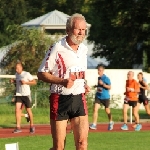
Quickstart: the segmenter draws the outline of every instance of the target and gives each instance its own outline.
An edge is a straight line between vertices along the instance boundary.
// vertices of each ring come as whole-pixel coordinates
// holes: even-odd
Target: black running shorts
[[[95,103],[102,104],[105,108],[109,108],[110,103],[110,99],[100,99],[96,97],[95,96],[95,100],[94,105]]]
[[[87,110],[85,96],[84,94],[75,95],[69,94],[71,95],[60,95],[53,93],[50,96],[50,118],[54,120],[56,120],[58,121],[71,119],[75,117],[83,116],[87,115]]]
[[[137,107],[137,101],[124,101],[124,104],[128,104],[128,105],[133,107],[133,109],[136,105]]]
[[[26,108],[31,108],[31,104],[30,100],[28,96],[16,96],[16,100],[15,101],[16,103],[20,103],[24,104]]]
[[[143,103],[144,107],[146,105],[148,105],[148,98],[145,96],[139,95],[138,103],[141,103],[139,104]]]

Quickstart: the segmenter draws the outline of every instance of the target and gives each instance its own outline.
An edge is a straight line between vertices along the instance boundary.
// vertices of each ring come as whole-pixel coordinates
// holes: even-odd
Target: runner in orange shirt
[[[123,130],[128,130],[127,121],[127,111],[130,105],[131,107],[132,105],[133,110],[133,114],[135,118],[137,124],[135,128],[135,131],[137,131],[141,130],[142,126],[143,125],[139,124],[139,117],[137,104],[138,100],[138,95],[140,91],[139,85],[137,81],[134,78],[133,80],[134,74],[134,72],[130,71],[129,71],[127,75],[126,86],[125,96],[123,108],[123,113],[124,123],[121,128]]]

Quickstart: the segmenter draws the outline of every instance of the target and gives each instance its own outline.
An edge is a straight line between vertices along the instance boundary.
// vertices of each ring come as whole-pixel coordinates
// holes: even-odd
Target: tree
[[[27,0],[28,10],[27,14],[28,18],[28,19],[32,19],[38,17],[47,13],[56,9],[59,11],[61,11],[69,15],[72,15],[74,13],[83,13],[85,15],[89,11],[90,7],[91,0],[48,0],[50,1],[46,0],[41,1],[37,0]]]
[[[1,63],[1,67],[4,69],[7,74],[14,74],[15,72],[15,68],[14,68],[17,61],[18,60],[22,62],[25,70],[30,72],[32,74],[36,74],[39,66],[41,62],[45,55],[45,52],[48,50],[49,46],[53,44],[54,42],[55,41],[45,35],[45,33],[44,33],[39,30],[35,29],[31,29],[23,28],[22,26],[14,25],[8,27],[8,32],[13,36],[10,38],[14,39],[13,43],[8,50],[8,51],[3,60]]]
[[[96,43],[94,49],[93,57],[105,57],[109,62],[109,68],[132,68],[132,64],[141,64],[143,60],[143,50],[147,55],[150,54],[149,50],[150,46],[149,44],[150,40],[150,30],[149,32],[150,26],[150,2],[145,0],[134,0],[122,1],[116,0],[112,1],[108,0],[96,0],[92,3],[91,16],[90,22],[92,25],[90,32],[89,41]],[[147,60],[148,62],[150,67],[150,60]]]
[[[26,9],[26,5],[25,0],[0,0],[0,47],[5,46],[11,43],[10,35],[6,30],[8,26],[8,25],[19,24],[20,24],[26,21],[27,20],[26,15],[27,13]]]

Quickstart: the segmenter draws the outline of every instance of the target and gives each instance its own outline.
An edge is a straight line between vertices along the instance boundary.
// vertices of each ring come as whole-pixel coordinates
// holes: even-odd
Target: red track
[[[50,127],[49,125],[35,125],[36,132],[34,134],[30,134],[29,131],[29,126],[24,126],[22,127],[22,131],[21,133],[17,133],[15,134],[11,132],[15,129],[13,128],[0,128],[0,138],[4,138],[17,137],[26,136],[43,135],[49,135],[51,134]],[[89,132],[126,132],[128,131],[122,131],[120,128],[122,124],[117,123],[117,124],[114,125],[114,129],[112,131],[108,131],[107,128],[108,125],[106,124],[98,124],[97,129],[98,130],[91,130],[90,128]],[[142,123],[142,127],[141,131],[148,130],[150,130],[150,123]],[[128,124],[129,129],[128,132],[131,131],[134,131],[134,129],[133,129],[131,124]],[[68,134],[70,131],[70,127],[68,124],[67,130]]]

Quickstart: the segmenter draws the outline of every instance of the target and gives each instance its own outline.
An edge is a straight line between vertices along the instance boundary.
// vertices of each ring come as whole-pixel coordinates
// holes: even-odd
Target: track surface
[[[34,134],[30,134],[29,131],[29,126],[23,126],[22,128],[22,132],[20,133],[15,133],[15,134],[11,132],[15,129],[13,128],[0,128],[0,138],[4,138],[19,137],[26,136],[43,135],[50,135],[51,133],[50,129],[50,125],[35,125],[35,129],[36,129]],[[114,125],[114,129],[111,131],[109,131],[107,130],[108,124],[98,124],[97,126],[97,130],[91,130],[90,128],[89,132],[133,132],[133,131],[135,132],[132,126],[132,124],[128,124],[129,130],[127,131],[122,131],[120,128],[122,124],[120,123],[118,123]],[[146,131],[150,130],[150,123],[142,123],[142,127],[141,131]],[[67,133],[71,132],[70,131],[70,125],[68,125],[67,129]]]

